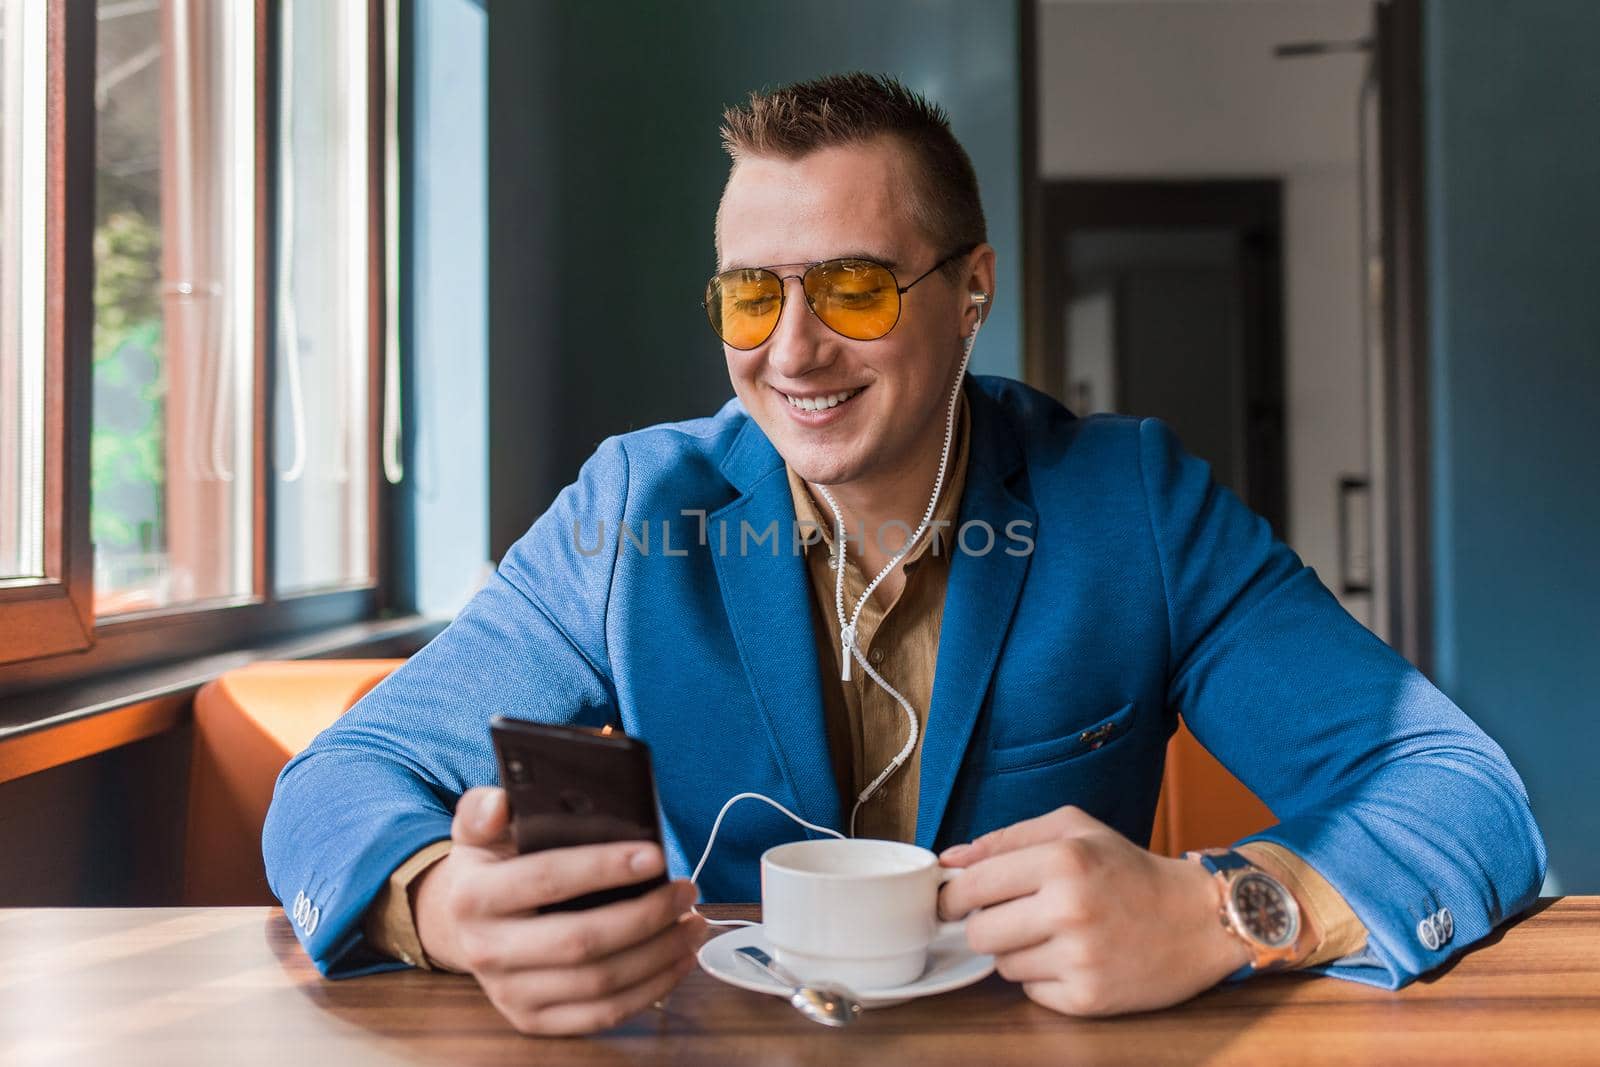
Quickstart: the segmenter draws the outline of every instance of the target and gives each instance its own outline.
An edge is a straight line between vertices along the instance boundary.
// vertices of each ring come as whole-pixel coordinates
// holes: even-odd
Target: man
[[[1395,989],[1437,966],[1534,901],[1547,859],[1522,783],[1499,747],[1407,663],[1350,618],[1308,569],[1154,419],[1076,417],[1014,381],[965,378],[966,355],[996,288],[975,176],[940,111],[891,81],[851,74],[762,93],[724,116],[732,167],[717,216],[718,272],[706,294],[737,397],[714,416],[608,439],[452,625],[283,769],[263,838],[269,877],[322,973],[340,978],[412,964],[472,973],[511,1023],[529,1034],[602,1030],[661,998],[689,968],[706,931],[685,878],[725,799],[742,791],[761,792],[820,826],[920,843],[970,871],[941,891],[944,917],[968,916],[968,940],[1035,1001],[1066,1013],[1100,1015],[1172,1005],[1221,981],[1287,965]],[[514,856],[486,726],[492,712],[627,731],[652,745],[667,849],[623,843]],[[1167,743],[1177,716],[1282,819],[1221,856],[1165,858],[1146,851]],[[757,901],[760,852],[805,832],[768,806],[730,809],[697,885],[705,901]],[[636,899],[582,912],[536,913],[538,906],[661,872],[681,877]],[[1224,921],[1221,907],[1251,873],[1257,915]],[[1298,912],[1299,933],[1262,927]]]

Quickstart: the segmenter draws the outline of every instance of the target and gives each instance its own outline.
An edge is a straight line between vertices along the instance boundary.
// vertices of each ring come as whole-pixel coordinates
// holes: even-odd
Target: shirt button
[[[1435,926],[1435,916],[1430,915],[1419,922],[1416,931],[1419,940],[1425,948],[1431,951],[1437,950],[1440,946],[1439,934]]]
[[[875,666],[881,664],[885,657],[884,651],[880,648],[875,648],[870,651],[868,657],[869,661]]]

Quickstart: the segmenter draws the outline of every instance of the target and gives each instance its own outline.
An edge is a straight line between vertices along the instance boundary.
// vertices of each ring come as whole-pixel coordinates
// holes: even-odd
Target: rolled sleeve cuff
[[[1472,901],[1484,888],[1462,882],[1460,876],[1439,867],[1425,868],[1404,862],[1389,841],[1380,839],[1344,810],[1302,815],[1236,842],[1233,848],[1264,840],[1317,862],[1316,870],[1335,888],[1367,928],[1365,947],[1356,953],[1297,968],[1303,973],[1321,974],[1392,990],[1402,987],[1484,936],[1495,919]],[[1443,913],[1449,913],[1453,922],[1429,943],[1422,927],[1439,922]]]
[[[421,848],[394,870],[366,913],[363,923],[365,936],[373,949],[400,961],[426,970],[445,969],[427,957],[421,945],[416,923],[411,889],[422,874],[451,850],[451,839],[442,839]]]

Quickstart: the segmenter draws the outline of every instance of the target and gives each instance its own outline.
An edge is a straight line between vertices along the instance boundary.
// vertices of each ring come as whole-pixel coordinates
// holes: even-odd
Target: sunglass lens
[[[872,340],[885,336],[896,324],[900,309],[900,297],[894,277],[887,268],[869,261],[843,259],[824,262],[813,267],[805,276],[805,288],[813,311],[831,328],[845,337],[858,340]]]
[[[764,343],[772,333],[779,317],[782,300],[782,283],[773,272],[757,269],[737,269],[717,275],[708,284],[705,305],[713,328],[721,339],[732,348],[743,350],[752,349]]]

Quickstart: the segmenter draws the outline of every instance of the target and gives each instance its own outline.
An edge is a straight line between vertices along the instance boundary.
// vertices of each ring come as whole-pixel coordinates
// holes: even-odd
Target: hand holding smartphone
[[[622,733],[547,724],[495,714],[490,723],[502,785],[507,795],[512,821],[512,833],[518,853],[589,844],[638,840],[662,844],[656,791],[647,744]],[[578,910],[636,897],[668,882],[665,873],[635,884],[590,893],[539,908],[540,912]]]

